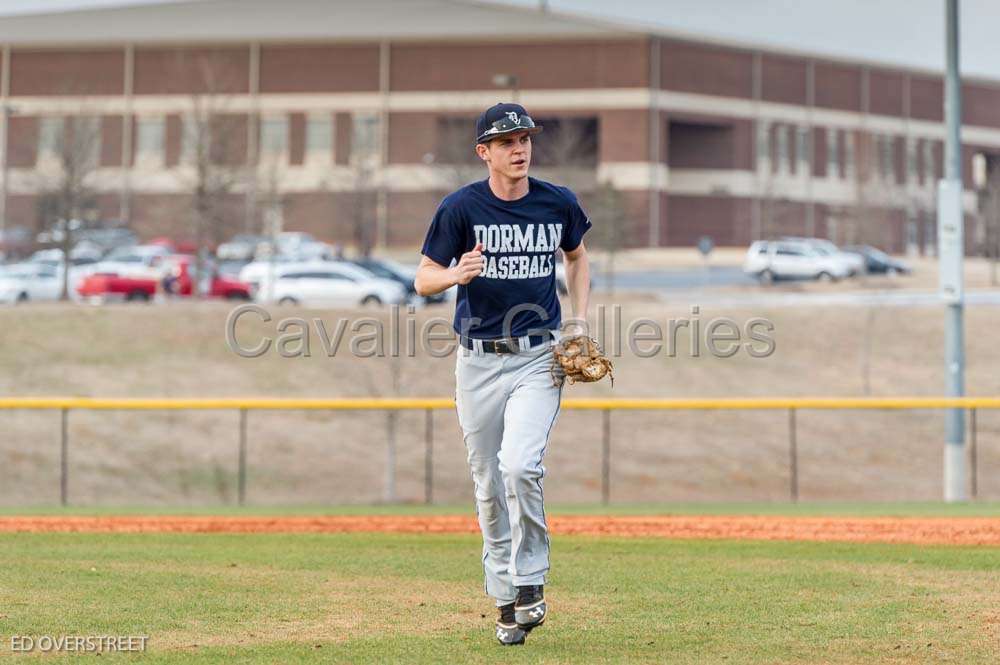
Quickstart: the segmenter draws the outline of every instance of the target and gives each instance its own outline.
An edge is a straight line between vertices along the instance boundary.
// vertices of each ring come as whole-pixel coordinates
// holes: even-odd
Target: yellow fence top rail
[[[41,410],[71,409],[76,410],[221,410],[236,409],[259,410],[398,410],[453,409],[456,405],[451,397],[363,398],[131,398],[51,397],[0,397],[0,410],[22,409]],[[837,409],[944,409],[949,408],[978,409],[1000,409],[1000,397],[770,397],[748,398],[564,398],[562,408],[580,410],[712,410]]]

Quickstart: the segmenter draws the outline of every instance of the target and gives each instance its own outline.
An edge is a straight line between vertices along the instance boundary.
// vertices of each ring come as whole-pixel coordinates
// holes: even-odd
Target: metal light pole
[[[947,129],[944,178],[938,184],[938,233],[940,290],[946,305],[945,354],[946,395],[960,398],[964,393],[964,342],[963,301],[964,215],[962,203],[961,102],[961,84],[959,74],[959,0],[946,0],[946,68],[944,110]],[[944,480],[944,501],[958,502],[967,500],[966,479],[964,410],[951,408],[945,412]]]

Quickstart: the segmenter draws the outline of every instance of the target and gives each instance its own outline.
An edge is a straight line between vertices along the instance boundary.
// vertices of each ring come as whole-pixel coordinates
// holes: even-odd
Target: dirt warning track
[[[585,516],[555,515],[548,518],[553,535],[589,535],[627,537],[655,537],[689,539],[728,539],[978,545],[1000,546],[1000,518],[822,517],[746,516]],[[74,516],[0,517],[0,533],[27,532],[126,533],[337,533],[370,532],[423,534],[470,534],[480,532],[473,516],[373,516],[287,516],[265,517],[223,516]]]

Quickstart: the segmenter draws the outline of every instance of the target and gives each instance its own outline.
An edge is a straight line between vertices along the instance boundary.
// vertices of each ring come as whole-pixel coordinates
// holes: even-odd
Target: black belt
[[[512,339],[481,340],[482,346],[484,353],[498,354],[514,354],[520,352],[520,347],[519,338]],[[545,343],[552,339],[551,331],[543,335],[528,335],[529,347],[532,348]],[[474,339],[462,336],[460,341],[464,347],[471,350],[474,349]]]

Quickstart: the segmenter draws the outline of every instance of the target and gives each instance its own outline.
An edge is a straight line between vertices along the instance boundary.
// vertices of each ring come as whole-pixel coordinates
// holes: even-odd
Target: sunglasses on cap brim
[[[515,120],[508,116],[494,122],[490,128],[477,138],[477,143],[489,140],[496,137],[513,131],[524,130],[528,130],[532,135],[542,131],[542,127],[536,125],[530,117],[526,115],[521,115]]]

